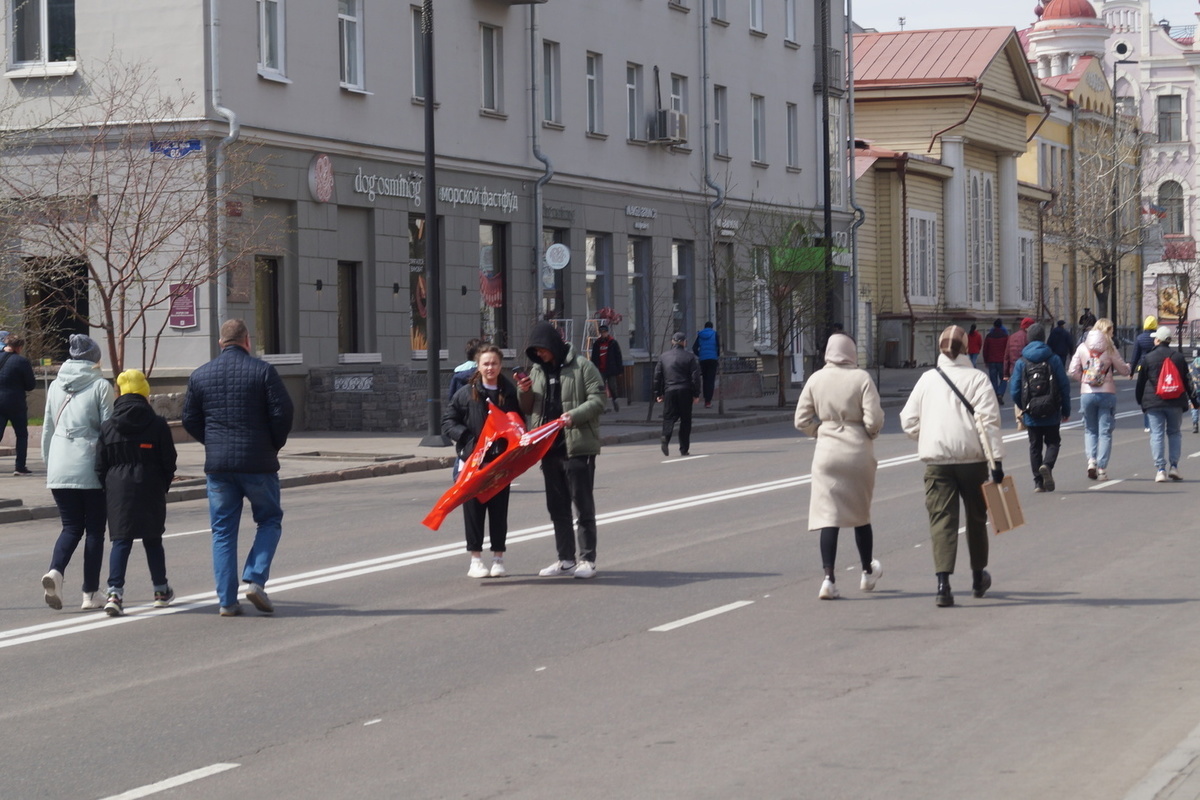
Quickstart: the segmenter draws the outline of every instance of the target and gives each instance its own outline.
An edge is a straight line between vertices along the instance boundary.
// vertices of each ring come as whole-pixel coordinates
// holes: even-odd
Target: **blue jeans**
[[[243,581],[265,585],[269,577],[270,567],[282,533],[282,515],[278,473],[253,473],[221,472],[206,475],[212,533],[214,578],[220,606],[236,605],[238,596],[237,541],[244,499],[248,499],[257,528],[253,544],[247,556],[241,575]]]
[[[1112,433],[1115,419],[1116,397],[1115,393],[1103,392],[1093,392],[1081,394],[1081,413],[1083,418],[1085,454],[1090,462],[1094,462],[1099,469],[1106,469],[1110,457],[1112,445]]]
[[[80,541],[85,536],[83,577],[82,592],[89,593],[98,591],[103,557],[106,522],[106,497],[103,489],[51,489],[52,494],[60,514],[62,529],[54,548],[50,568],[64,574],[72,556]]]
[[[1003,363],[999,362],[987,363],[990,381],[998,398],[1002,399],[1006,388],[1006,383],[1003,379]]]
[[[1150,424],[1150,443],[1152,456],[1157,470],[1165,470],[1169,467],[1177,467],[1181,455],[1182,443],[1181,429],[1182,408],[1159,407],[1150,409],[1145,412]]]

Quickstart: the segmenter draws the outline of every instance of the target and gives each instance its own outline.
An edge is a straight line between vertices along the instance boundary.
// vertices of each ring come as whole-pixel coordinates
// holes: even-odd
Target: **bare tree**
[[[268,229],[278,232],[281,225],[246,208],[253,184],[263,181],[267,167],[248,144],[230,149],[223,182],[215,180],[214,146],[223,133],[197,117],[198,98],[159,79],[152,69],[114,59],[79,77],[65,103],[44,105],[54,124],[37,119],[0,142],[0,228],[9,232],[6,279],[24,293],[31,337],[45,352],[69,330],[97,329],[104,332],[114,373],[126,368],[130,339],[140,344],[141,368],[150,374],[176,298],[238,265],[251,263],[255,250],[269,245]],[[226,215],[229,225],[217,225],[217,215]]]

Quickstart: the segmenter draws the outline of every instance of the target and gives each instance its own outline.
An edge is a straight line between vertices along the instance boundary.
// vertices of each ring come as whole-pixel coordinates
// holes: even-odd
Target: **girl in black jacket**
[[[502,412],[519,412],[516,385],[501,373],[502,353],[495,345],[485,344],[477,352],[477,371],[468,384],[457,391],[451,399],[443,416],[443,434],[455,442],[458,458],[464,462],[472,454],[489,412],[489,400]],[[510,487],[506,487],[485,504],[473,498],[463,504],[467,549],[471,555],[471,564],[467,575],[472,578],[503,577],[507,574],[503,562],[508,523],[507,519]],[[493,557],[490,571],[482,560],[483,530],[485,513],[488,519],[491,548]],[[489,454],[486,462],[498,454]]]
[[[166,608],[175,596],[168,582],[162,537],[165,530],[166,495],[175,474],[177,455],[170,429],[165,419],[154,412],[148,402],[149,384],[140,370],[126,370],[119,375],[117,381],[121,394],[115,402],[112,417],[103,423],[97,448],[96,470],[106,494],[110,538],[112,542],[106,611],[109,616],[122,616],[126,568],[134,540],[142,539],[154,587],[154,608]]]

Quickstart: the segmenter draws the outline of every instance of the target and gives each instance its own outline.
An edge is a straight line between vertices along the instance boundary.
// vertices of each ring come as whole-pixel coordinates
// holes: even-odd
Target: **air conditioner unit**
[[[661,109],[656,112],[655,123],[655,141],[674,144],[687,142],[687,115],[671,109]]]

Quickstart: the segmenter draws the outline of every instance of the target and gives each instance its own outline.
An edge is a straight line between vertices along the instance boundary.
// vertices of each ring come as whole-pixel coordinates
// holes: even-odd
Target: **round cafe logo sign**
[[[322,203],[330,202],[333,198],[335,184],[333,167],[330,158],[325,154],[316,154],[311,161],[308,175],[310,192],[315,200]]]

